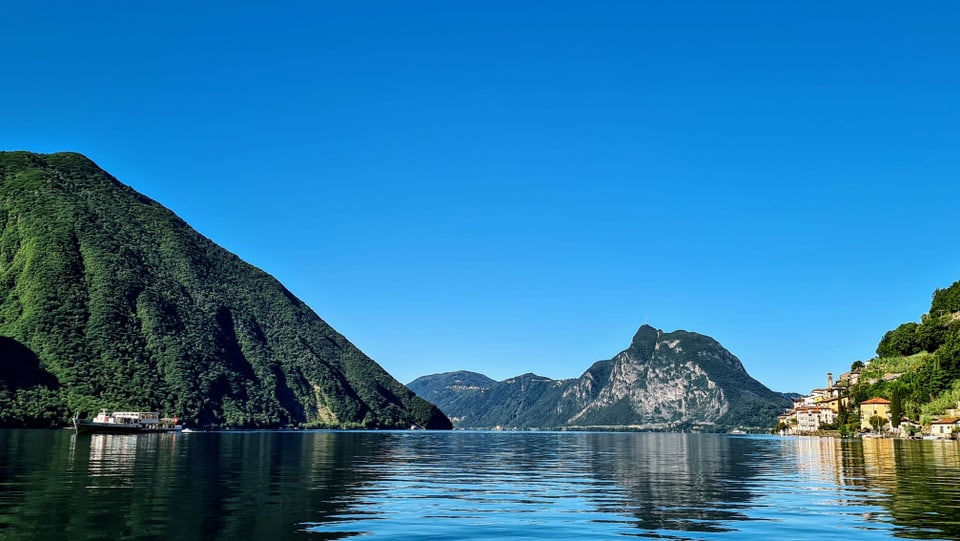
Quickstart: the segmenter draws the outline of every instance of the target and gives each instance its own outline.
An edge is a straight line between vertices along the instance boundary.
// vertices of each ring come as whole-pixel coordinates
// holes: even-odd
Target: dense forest
[[[1,152],[0,157],[0,426],[56,426],[65,423],[74,413],[91,414],[102,408],[159,411],[201,426],[238,427],[311,427],[406,428],[412,425],[449,429],[449,421],[436,407],[411,393],[273,278],[208,240],[163,206],[117,181],[82,155],[71,153],[44,155],[22,152]]]

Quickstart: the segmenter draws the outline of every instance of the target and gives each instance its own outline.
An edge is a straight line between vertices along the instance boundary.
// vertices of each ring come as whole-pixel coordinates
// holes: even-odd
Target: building
[[[849,409],[850,405],[850,399],[848,395],[849,384],[845,381],[834,383],[833,374],[828,372],[826,376],[827,386],[823,388],[812,389],[809,395],[803,396],[794,402],[794,407],[816,406],[822,408],[830,408],[837,415],[842,407]]]
[[[848,395],[849,383],[841,377],[841,381],[834,383],[833,373],[827,373],[827,386],[822,389],[813,389],[810,395],[804,398],[808,405],[812,404],[821,407],[828,407],[837,415],[840,411],[841,407],[849,409],[850,405],[850,399]]]
[[[953,439],[956,433],[960,431],[960,418],[951,417],[931,421],[930,435],[939,439]]]
[[[944,415],[948,417],[960,417],[960,402],[958,402],[955,408],[949,408],[945,410]]]
[[[824,429],[824,425],[832,425],[836,420],[836,413],[828,407],[808,405],[798,405],[789,411],[779,416],[780,435],[815,435]]]
[[[841,376],[841,381],[835,382],[832,373],[826,373],[826,388],[812,389],[810,393],[795,400],[793,408],[785,412],[779,416],[779,432],[783,435],[793,435],[816,434],[823,430],[825,425],[835,425],[842,409],[849,410],[850,404],[848,380]]]
[[[923,428],[921,424],[902,416],[898,427],[895,430],[895,436],[901,438],[907,439],[912,438],[917,438],[921,436]]]
[[[874,427],[871,421],[874,417],[880,417],[882,421],[880,428],[881,431],[885,430],[885,425],[890,425],[891,413],[891,401],[882,398],[876,397],[860,403],[860,417],[861,421],[860,428],[864,431],[872,431]]]
[[[821,430],[823,425],[832,425],[836,420],[836,414],[830,407],[810,406],[796,408],[796,417],[797,421],[796,428],[797,432],[801,434],[814,434]]]
[[[841,406],[849,411],[850,403],[850,398],[847,396],[834,396],[814,401],[814,405],[831,409],[834,413],[839,414]]]
[[[859,382],[861,370],[861,368],[853,368],[851,371],[841,374],[838,384],[842,384],[848,387],[855,385]]]

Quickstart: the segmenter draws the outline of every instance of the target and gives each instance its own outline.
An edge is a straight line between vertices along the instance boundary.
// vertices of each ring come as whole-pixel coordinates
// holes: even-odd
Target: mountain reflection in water
[[[0,432],[0,539],[340,539],[361,535],[384,539],[611,539],[624,536],[679,539],[888,539],[893,538],[960,539],[960,459],[957,442],[789,438],[659,433],[433,432],[248,432],[76,436],[70,431],[6,431]]]

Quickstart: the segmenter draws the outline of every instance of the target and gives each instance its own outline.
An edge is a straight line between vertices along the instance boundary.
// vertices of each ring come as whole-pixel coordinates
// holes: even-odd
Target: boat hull
[[[181,432],[183,427],[179,425],[172,427],[150,426],[145,426],[133,423],[129,424],[107,423],[100,423],[87,420],[77,419],[75,422],[75,428],[78,434],[89,433],[120,434],[164,433],[165,432]]]

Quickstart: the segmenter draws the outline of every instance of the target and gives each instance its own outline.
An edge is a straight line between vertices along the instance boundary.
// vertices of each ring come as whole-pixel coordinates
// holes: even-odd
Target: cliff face
[[[665,333],[646,325],[639,329],[628,348],[609,360],[597,362],[576,379],[561,381],[530,375],[505,380],[465,400],[461,395],[457,400],[439,399],[437,403],[459,426],[481,428],[504,426],[548,428],[576,427],[585,428],[604,428],[629,427],[658,430],[697,428],[708,430],[723,430],[739,426],[772,426],[780,409],[789,405],[784,397],[768,389],[748,375],[739,360],[710,337],[684,331]],[[415,381],[410,387],[419,392]]]
[[[449,429],[450,423],[437,408],[412,394],[273,278],[211,242],[158,203],[125,186],[81,155],[69,153],[47,155],[4,151],[0,155],[0,426],[48,426],[63,422],[74,412],[94,412],[100,408],[156,410],[202,425],[247,427],[302,426],[405,428],[414,425]]]
[[[618,425],[626,423],[648,428],[666,428],[691,425],[722,428],[740,425],[764,425],[764,417],[752,415],[751,411],[771,413],[768,423],[775,419],[775,410],[786,401],[749,376],[738,359],[710,337],[684,331],[665,333],[645,325],[636,334],[629,348],[609,360],[597,363],[582,376],[570,384],[563,395],[572,414],[565,425]]]

